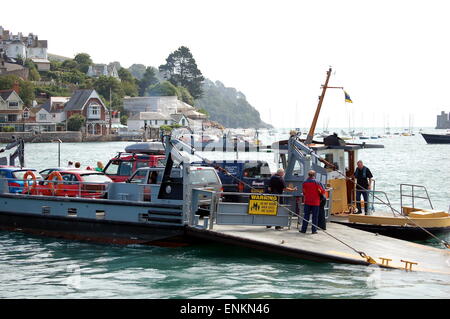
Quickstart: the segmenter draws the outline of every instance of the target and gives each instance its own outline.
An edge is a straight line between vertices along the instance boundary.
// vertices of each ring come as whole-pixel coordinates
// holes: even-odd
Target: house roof
[[[38,109],[42,108],[46,110],[48,112],[50,112],[51,108],[51,106],[50,99],[48,100],[42,105],[35,108],[40,108]]]
[[[97,98],[99,99],[102,106],[104,107],[103,103],[98,95],[95,90],[91,89],[84,89],[80,90],[76,90],[73,94],[70,99],[66,104],[64,110],[65,111],[82,110],[85,105],[90,98]]]
[[[180,121],[183,117],[186,118],[184,115],[185,114],[177,113],[176,114],[172,114],[169,116],[173,117],[171,118],[177,122],[181,122]]]
[[[0,90],[0,97],[4,100],[6,101],[14,91],[12,90]]]
[[[31,58],[31,60],[35,63],[43,63],[50,64],[50,61],[48,59],[36,58]]]

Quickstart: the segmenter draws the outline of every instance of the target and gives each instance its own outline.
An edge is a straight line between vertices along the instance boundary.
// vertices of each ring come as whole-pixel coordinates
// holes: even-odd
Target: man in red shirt
[[[317,233],[316,225],[318,224],[318,219],[320,204],[320,194],[325,195],[325,190],[319,182],[315,180],[316,173],[313,169],[308,172],[308,179],[303,182],[304,211],[304,217],[302,225],[300,232],[305,234],[307,229],[311,215],[312,215],[312,233],[315,234]]]

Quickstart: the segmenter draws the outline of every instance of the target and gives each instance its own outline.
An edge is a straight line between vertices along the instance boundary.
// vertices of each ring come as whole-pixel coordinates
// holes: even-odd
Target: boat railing
[[[373,183],[372,190],[365,190],[360,192],[366,192],[368,195],[368,202],[363,204],[368,206],[368,211],[375,212],[375,205],[386,206],[390,209],[393,215],[395,216],[395,211],[386,192],[382,191],[379,191],[375,190],[375,183]],[[359,202],[362,204],[361,201],[354,200],[356,201],[352,202],[352,206]]]
[[[189,213],[185,218],[185,222],[189,225],[212,229],[216,225],[241,225],[270,226],[291,227],[293,218],[298,217],[300,221],[303,213],[302,196],[298,196],[286,194],[279,195],[259,193],[225,192],[210,191],[202,189],[192,189],[192,200]],[[264,212],[251,212],[250,204],[260,203],[273,207]],[[329,217],[331,206],[331,189],[325,207],[325,218]],[[199,225],[200,219],[200,215],[203,215],[203,224]],[[264,199],[255,199],[254,195],[260,195]],[[276,201],[276,205],[271,204]]]
[[[108,183],[92,182],[68,181],[63,180],[61,181],[57,180],[47,181],[38,179],[35,181],[31,179],[26,180],[26,184],[23,179],[17,178],[1,178],[2,181],[1,192],[19,195],[53,196],[72,197],[95,198],[106,198],[108,190]]]
[[[429,205],[430,205],[431,209],[434,209],[432,204],[431,199],[425,186],[421,185],[409,184],[400,184],[400,206],[402,210],[402,213],[405,214],[403,211],[404,203],[404,198],[410,198],[411,200],[411,207],[415,209],[416,202],[419,198],[419,200],[424,200],[428,201]],[[418,190],[421,190],[423,195],[424,192],[426,196],[421,196],[418,194]]]

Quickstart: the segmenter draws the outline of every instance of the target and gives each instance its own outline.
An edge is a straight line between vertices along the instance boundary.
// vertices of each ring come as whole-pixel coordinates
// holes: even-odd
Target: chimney
[[[14,90],[18,95],[20,92],[20,86],[18,81],[15,81],[13,85],[12,90]]]

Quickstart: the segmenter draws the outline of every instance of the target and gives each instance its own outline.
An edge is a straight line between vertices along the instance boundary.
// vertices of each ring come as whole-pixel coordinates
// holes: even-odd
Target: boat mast
[[[319,99],[319,101],[313,120],[308,134],[306,139],[305,144],[310,144],[312,141],[314,134],[315,129],[319,115],[320,111],[324,98],[326,90],[328,86],[329,79],[331,75],[332,68],[331,69],[331,66],[327,72],[327,77],[325,83],[322,87],[322,93]]]

